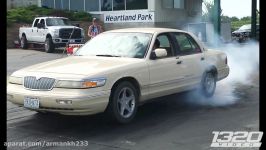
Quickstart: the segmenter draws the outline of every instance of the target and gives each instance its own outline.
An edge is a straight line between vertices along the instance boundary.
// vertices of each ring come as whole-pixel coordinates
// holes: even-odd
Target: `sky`
[[[241,18],[247,16],[251,16],[251,1],[253,0],[220,0],[221,2],[221,7],[223,15],[228,16],[230,17],[235,16],[239,18]],[[257,0],[257,8],[259,11],[259,0]]]

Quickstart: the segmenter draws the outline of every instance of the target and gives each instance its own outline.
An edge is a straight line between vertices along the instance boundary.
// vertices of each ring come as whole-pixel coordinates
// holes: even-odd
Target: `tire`
[[[53,38],[47,37],[45,41],[45,52],[50,53],[52,53],[54,50],[54,45],[52,39]]]
[[[22,35],[20,42],[20,45],[22,49],[27,49],[28,48],[28,44],[27,39],[25,35]]]
[[[109,104],[107,110],[108,114],[110,115],[112,119],[116,120],[118,123],[122,123],[123,124],[128,123],[132,121],[136,114],[138,105],[139,95],[136,89],[130,82],[124,81],[125,82],[121,82],[112,92],[110,98]]]
[[[209,97],[213,96],[214,93],[216,88],[216,77],[215,73],[214,73],[210,71],[211,72],[208,72],[204,73],[201,83],[201,91],[202,93],[205,97]]]

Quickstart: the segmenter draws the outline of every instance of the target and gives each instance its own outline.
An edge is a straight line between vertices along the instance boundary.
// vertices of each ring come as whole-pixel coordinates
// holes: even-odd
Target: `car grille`
[[[55,82],[55,79],[52,78],[42,77],[38,79],[36,79],[36,77],[31,76],[27,76],[25,77],[24,78],[24,87],[28,89],[37,90],[50,90],[52,89]]]
[[[80,38],[81,38],[81,29],[74,29],[74,32],[73,29],[60,29],[59,32],[59,37],[65,39],[69,39],[72,32],[73,32],[72,37],[71,35],[71,39]]]

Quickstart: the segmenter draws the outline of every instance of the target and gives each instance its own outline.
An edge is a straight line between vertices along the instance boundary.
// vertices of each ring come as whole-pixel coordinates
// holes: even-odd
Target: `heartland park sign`
[[[116,11],[118,12],[113,12],[107,13],[109,12],[104,13],[104,23],[118,23],[135,22],[154,22],[154,12],[144,11]]]

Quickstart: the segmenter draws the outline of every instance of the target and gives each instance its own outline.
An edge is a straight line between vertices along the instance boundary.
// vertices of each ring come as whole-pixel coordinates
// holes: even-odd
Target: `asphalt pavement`
[[[252,78],[252,82],[248,84],[235,83],[232,89],[227,88],[224,84],[218,82],[215,95],[205,103],[198,103],[197,100],[202,98],[196,96],[193,92],[187,92],[159,98],[140,107],[136,116],[132,123],[124,125],[120,125],[112,122],[103,114],[99,114],[90,116],[67,116],[51,114],[40,114],[17,106],[7,101],[7,142],[23,142],[29,144],[26,146],[11,146],[7,148],[11,150],[28,149],[40,149],[42,148],[55,150],[59,149],[70,150],[75,149],[98,150],[111,150],[116,149],[127,150],[131,149],[150,150],[205,150],[216,149],[210,147],[213,137],[213,131],[259,131],[259,78],[258,74],[254,74]],[[7,75],[9,76],[12,72],[24,67],[45,61],[68,57],[60,51],[56,53],[50,54],[37,50],[7,49]],[[58,146],[59,142],[64,142],[75,143],[80,146]],[[229,104],[215,102],[225,101],[233,99]],[[231,92],[228,98],[228,92]],[[227,89],[231,91],[223,91]],[[37,145],[41,143],[45,145]]]

